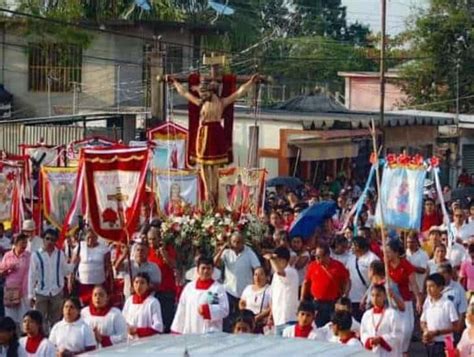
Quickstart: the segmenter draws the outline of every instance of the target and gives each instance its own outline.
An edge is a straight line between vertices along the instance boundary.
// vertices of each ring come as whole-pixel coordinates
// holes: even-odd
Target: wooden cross
[[[110,201],[115,201],[117,204],[117,209],[121,226],[121,227],[125,227],[125,222],[124,211],[122,203],[128,199],[128,195],[122,194],[120,186],[115,189],[117,190],[115,194],[111,195],[107,195],[107,200]]]

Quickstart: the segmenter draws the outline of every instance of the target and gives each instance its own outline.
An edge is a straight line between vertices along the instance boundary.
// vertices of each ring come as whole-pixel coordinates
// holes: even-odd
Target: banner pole
[[[373,151],[376,156],[375,159],[375,170],[376,182],[378,194],[378,199],[380,206],[380,224],[382,243],[382,248],[386,279],[385,280],[385,287],[387,294],[387,299],[391,302],[392,298],[390,297],[389,290],[389,283],[390,279],[389,272],[389,266],[386,249],[387,249],[387,242],[385,233],[384,214],[381,197],[381,180],[380,176],[379,149],[377,143],[377,137],[374,119],[372,117],[370,131],[372,139]]]

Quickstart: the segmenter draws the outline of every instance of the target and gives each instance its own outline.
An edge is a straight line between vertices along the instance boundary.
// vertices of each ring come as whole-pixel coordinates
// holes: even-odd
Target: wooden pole
[[[379,203],[381,237],[382,239],[382,247],[384,262],[386,280],[386,284],[387,298],[391,300],[389,292],[389,283],[390,279],[389,272],[389,265],[387,257],[387,241],[385,233],[384,217],[383,210],[383,201],[381,198],[381,181],[379,167],[379,158],[378,153],[380,152],[377,143],[377,134],[374,121],[372,117],[371,123],[371,127],[370,131],[372,137],[373,151],[376,155],[376,166],[375,170],[376,176],[376,181]]]

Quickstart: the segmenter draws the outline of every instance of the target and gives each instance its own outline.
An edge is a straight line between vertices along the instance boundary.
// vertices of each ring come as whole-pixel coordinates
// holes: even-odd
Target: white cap
[[[22,229],[24,231],[35,231],[36,228],[35,223],[33,220],[26,220],[23,222]]]

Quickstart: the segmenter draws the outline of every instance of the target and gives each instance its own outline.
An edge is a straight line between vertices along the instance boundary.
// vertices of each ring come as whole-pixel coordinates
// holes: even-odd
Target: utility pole
[[[120,85],[121,79],[120,72],[121,68],[120,65],[117,65],[116,68],[116,111],[119,112],[120,112],[120,99],[121,101],[120,94],[121,96],[120,89]]]
[[[167,82],[158,80],[165,77],[165,53],[162,48],[161,37],[155,37],[154,44],[152,50],[148,55],[148,59],[150,67],[151,104],[151,119],[147,121],[147,128],[152,128],[157,126],[166,121],[166,88]]]
[[[386,26],[387,8],[387,4],[386,0],[381,0],[381,13],[382,17],[381,22],[381,35],[380,66],[380,127],[382,131],[382,146],[384,139],[385,109],[385,87],[386,81],[385,74],[386,70],[385,65],[386,39]]]

